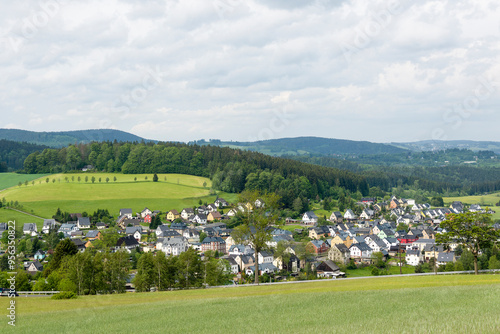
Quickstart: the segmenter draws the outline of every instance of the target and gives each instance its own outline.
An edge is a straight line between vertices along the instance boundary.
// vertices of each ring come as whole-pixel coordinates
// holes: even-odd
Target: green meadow
[[[22,297],[17,298],[17,321],[15,331],[21,333],[233,333],[463,333],[500,333],[500,318],[498,312],[500,305],[500,275],[454,275],[447,276],[387,277],[350,280],[325,280],[313,282],[254,287],[223,288],[151,293],[129,293],[120,295],[84,296],[74,300],[52,300],[47,297],[28,298]],[[7,332],[7,318],[3,317],[0,327],[2,333]],[[0,298],[0,308],[6,312],[8,298]]]
[[[57,174],[44,177],[31,184],[11,187],[0,193],[0,197],[4,197],[9,201],[19,201],[23,206],[24,211],[33,213],[42,217],[50,218],[59,207],[62,211],[75,212],[86,212],[91,213],[97,209],[108,209],[110,213],[116,216],[121,208],[131,208],[135,212],[141,211],[146,207],[155,210],[167,211],[173,209],[181,210],[182,208],[197,205],[200,199],[204,202],[210,202],[215,200],[216,196],[210,194],[211,181],[207,178],[187,175],[173,174],[158,174],[159,182],[152,182],[153,174],[135,174],[89,173],[81,173],[77,174]],[[235,200],[236,194],[219,193],[219,196],[231,202]],[[95,177],[95,183],[91,182],[91,177]],[[84,181],[88,175],[88,182]]]
[[[7,173],[0,173],[0,191],[4,189],[9,188],[15,186],[17,186],[19,182],[22,182],[24,187],[24,182],[27,181],[31,183],[32,181],[46,176],[46,174],[27,174]]]
[[[26,223],[36,223],[39,232],[43,225],[43,220],[39,218],[30,215],[15,211],[10,209],[0,208],[0,222],[16,221],[16,229],[22,231],[23,225]]]

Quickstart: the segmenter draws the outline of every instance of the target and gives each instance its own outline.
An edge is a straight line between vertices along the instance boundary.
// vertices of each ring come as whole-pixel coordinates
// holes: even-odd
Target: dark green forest
[[[1,139],[0,142],[0,172],[6,172],[10,170],[18,170],[23,168],[24,161],[28,155],[34,152],[38,151],[42,151],[49,147],[41,145],[37,145],[24,142],[17,142]]]

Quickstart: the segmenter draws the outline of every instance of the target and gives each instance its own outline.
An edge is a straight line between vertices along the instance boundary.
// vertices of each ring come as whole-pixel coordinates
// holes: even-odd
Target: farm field
[[[474,204],[479,204],[483,207],[488,207],[496,212],[492,216],[492,220],[500,219],[500,207],[497,207],[494,205],[500,201],[500,193],[493,193],[491,194],[474,196],[452,197],[443,197],[443,200],[446,206],[448,206],[454,201],[460,201],[467,205]]]
[[[38,231],[41,231],[43,224],[43,220],[26,214],[9,209],[4,208],[0,208],[0,222],[16,221],[16,229],[22,231],[23,225],[26,223],[36,223],[37,225]]]
[[[6,173],[0,173],[0,191],[4,189],[9,188],[15,186],[17,186],[19,182],[22,182],[24,188],[24,182],[28,180],[31,184],[31,181],[36,180],[43,177],[46,177],[47,174],[28,174]]]
[[[73,300],[52,300],[47,297],[33,298],[17,298],[17,315],[16,332],[25,333],[41,332],[62,333],[136,333],[139,328],[141,332],[194,333],[226,333],[244,329],[244,333],[347,333],[498,333],[500,329],[498,310],[500,306],[500,275],[455,275],[451,276],[389,277],[349,280],[326,280],[315,282],[254,287],[246,287],[149,293],[131,293],[120,295],[86,296]],[[6,310],[8,298],[0,298],[0,309]],[[6,320],[0,323],[0,331],[5,332],[8,326]],[[393,319],[415,319],[409,323],[404,321],[395,323]]]
[[[131,208],[135,212],[140,211],[146,207],[155,210],[166,211],[172,209],[180,210],[185,207],[191,207],[198,204],[199,200],[209,202],[215,200],[215,195],[209,196],[211,181],[207,178],[176,174],[158,174],[159,182],[152,182],[153,174],[142,174],[136,175],[128,174],[92,173],[81,174],[56,174],[45,177],[34,184],[20,187],[16,186],[5,190],[0,195],[8,200],[18,201],[24,206],[24,210],[46,218],[51,218],[59,206],[63,211],[92,213],[97,209],[108,209],[112,215],[116,215],[121,208]],[[235,200],[236,194],[219,193],[219,196],[230,202]],[[95,183],[90,182],[92,177],[96,178]],[[88,175],[88,182],[84,181]],[[105,182],[108,177],[110,182]],[[207,187],[202,187],[205,182]],[[113,177],[117,178],[116,183]]]

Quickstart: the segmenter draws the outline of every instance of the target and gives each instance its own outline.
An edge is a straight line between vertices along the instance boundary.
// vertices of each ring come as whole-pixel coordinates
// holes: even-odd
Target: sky
[[[497,110],[500,100],[500,2],[491,0],[433,1],[385,0],[357,0],[345,1],[323,0],[81,0],[5,1],[0,12],[0,128],[13,128],[37,131],[56,131],[109,128],[122,130],[150,139],[173,141],[208,139],[251,141],[287,137],[310,136],[379,142],[407,142],[423,140],[483,140],[500,141],[500,114]]]

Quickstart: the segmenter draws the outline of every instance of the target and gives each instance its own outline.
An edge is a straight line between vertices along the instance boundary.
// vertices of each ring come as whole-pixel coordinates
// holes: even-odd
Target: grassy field
[[[16,332],[23,333],[135,333],[139,332],[150,333],[164,332],[171,333],[225,333],[234,332],[257,333],[429,333],[500,333],[500,319],[497,314],[500,304],[500,275],[456,276],[398,277],[350,280],[325,280],[320,282],[282,285],[168,292],[80,297],[75,300],[54,301],[44,297],[36,298],[18,298]],[[0,308],[6,312],[8,298],[0,298]],[[7,330],[7,320],[5,316],[0,325],[1,333]]]
[[[372,276],[371,272],[373,268],[369,267],[364,267],[366,268],[350,269],[346,269],[347,278],[348,277],[359,277]],[[406,265],[408,266],[403,266],[402,271],[403,274],[410,274],[415,273],[415,267],[411,266]],[[398,266],[391,266],[389,270],[389,274],[396,275],[400,274]]]
[[[500,218],[500,207],[497,207],[494,205],[500,201],[500,193],[493,193],[491,194],[474,196],[452,197],[443,197],[444,204],[448,206],[454,201],[460,201],[467,205],[474,204],[480,204],[483,208],[487,206],[497,212],[491,216],[495,220]]]
[[[32,181],[46,176],[46,174],[27,174],[7,173],[0,173],[0,191],[4,189],[9,188],[15,186],[17,186],[20,181],[24,184],[25,180],[30,182]]]
[[[215,196],[209,196],[211,184],[210,180],[206,178],[186,175],[172,174],[159,174],[159,182],[152,182],[153,174],[132,175],[124,174],[89,173],[87,174],[58,174],[45,177],[34,184],[20,187],[16,186],[3,191],[0,195],[8,200],[19,201],[24,207],[25,211],[34,213],[42,217],[50,218],[59,206],[63,211],[74,212],[92,212],[99,208],[109,210],[111,214],[117,215],[121,208],[132,208],[133,212],[141,211],[146,207],[155,210],[167,211],[173,209],[181,210],[182,208],[197,205],[200,199],[204,202],[210,202],[215,200]],[[236,198],[234,194],[219,193],[219,196],[230,202]],[[96,179],[95,183],[90,182],[93,175]],[[86,175],[90,179],[85,182]],[[47,177],[50,182],[45,182]],[[105,182],[108,177],[110,182]],[[77,178],[81,177],[80,183]],[[114,177],[118,178],[116,183]]]
[[[24,223],[37,223],[38,231],[41,231],[43,224],[43,220],[32,216],[15,211],[10,209],[0,208],[0,222],[16,221],[16,229],[22,231]]]

